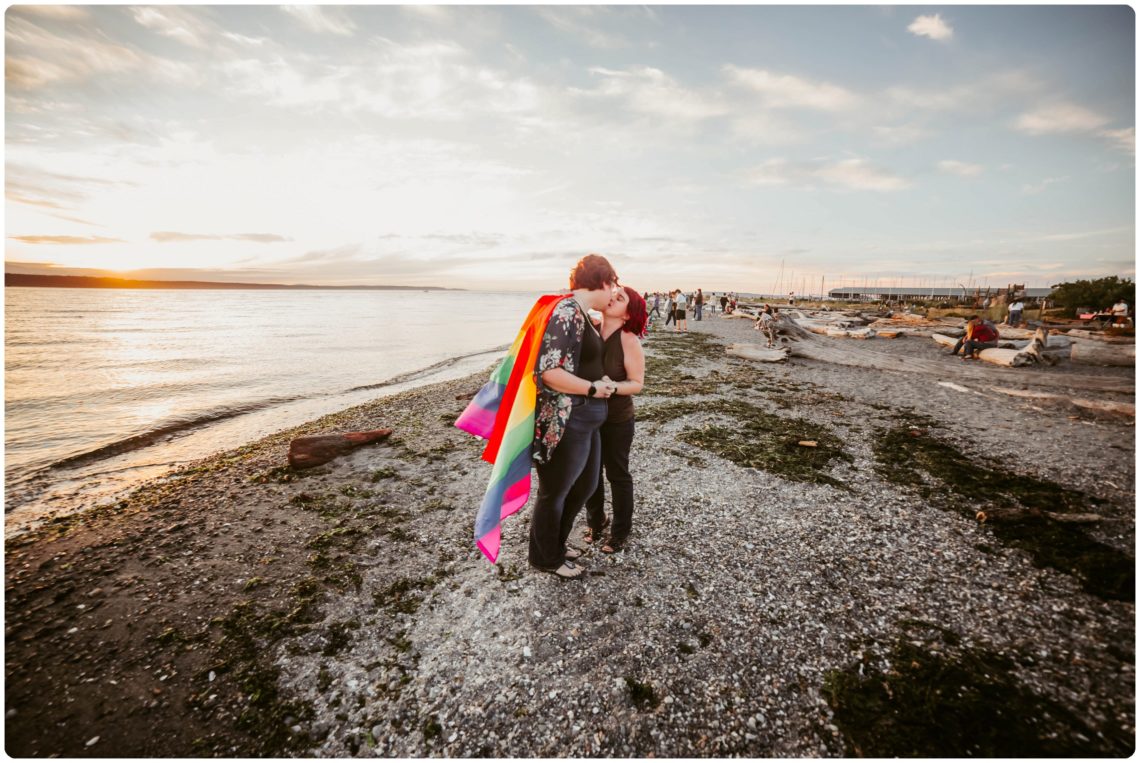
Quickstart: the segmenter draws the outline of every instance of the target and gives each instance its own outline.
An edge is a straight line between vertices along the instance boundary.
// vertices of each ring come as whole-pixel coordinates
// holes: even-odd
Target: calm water
[[[171,467],[343,408],[414,386],[456,377],[490,366],[512,340],[535,295],[515,293],[395,291],[168,291],[7,288],[5,292],[5,491],[6,533],[19,532],[50,513],[71,511],[102,502]]]

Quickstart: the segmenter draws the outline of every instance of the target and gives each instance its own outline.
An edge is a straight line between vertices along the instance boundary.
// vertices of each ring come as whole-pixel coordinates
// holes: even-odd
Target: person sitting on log
[[[989,321],[976,315],[971,317],[967,325],[967,330],[962,347],[963,351],[963,360],[973,360],[981,350],[997,347],[998,333],[995,326]]]

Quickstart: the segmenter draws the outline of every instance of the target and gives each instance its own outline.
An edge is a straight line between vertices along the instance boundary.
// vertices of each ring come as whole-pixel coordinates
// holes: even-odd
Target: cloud
[[[1037,135],[1079,132],[1090,132],[1102,127],[1108,122],[1107,118],[1081,106],[1065,102],[1058,102],[1021,115],[1013,126],[1018,130],[1033,135]]]
[[[137,23],[146,28],[193,47],[203,48],[207,47],[206,38],[212,31],[189,11],[169,6],[137,6],[130,10],[132,16]]]
[[[1108,139],[1113,147],[1130,154],[1135,154],[1135,127],[1113,130],[1103,130],[1097,134]]]
[[[937,162],[938,169],[942,172],[967,177],[976,176],[982,173],[985,168],[981,165],[968,163],[955,160],[944,160]]]
[[[889,145],[903,145],[915,142],[931,135],[931,131],[914,124],[909,123],[895,126],[885,125],[872,127],[873,132],[880,142]]]
[[[627,47],[631,44],[627,39],[610,31],[602,31],[608,16],[612,16],[612,9],[595,6],[560,6],[556,7],[541,7],[537,9],[539,16],[552,26],[577,40],[591,47],[603,49],[613,49]]]
[[[34,245],[48,244],[53,245],[82,245],[116,243],[125,243],[122,239],[93,236],[85,237],[62,235],[27,235],[10,237],[11,239]]]
[[[90,15],[86,9],[78,6],[56,5],[22,5],[10,7],[9,13],[14,13],[28,15],[33,15],[55,20],[72,21],[88,19]]]
[[[859,97],[842,87],[824,82],[816,82],[792,75],[775,73],[765,70],[743,68],[728,64],[721,68],[731,83],[747,88],[764,96],[766,106],[774,108],[802,108],[826,111],[839,111],[853,108],[859,104]]]
[[[935,40],[946,40],[953,37],[953,28],[944,21],[938,13],[931,16],[918,16],[906,29],[917,36],[925,36]]]
[[[776,186],[793,185],[812,188],[819,184],[836,188],[880,192],[901,190],[911,185],[906,179],[878,167],[863,159],[855,158],[832,162],[790,162],[784,159],[772,159],[746,172],[745,177],[748,182],[755,185],[772,185]]]
[[[305,6],[282,6],[281,10],[298,20],[311,31],[318,33],[326,33],[344,36],[349,36],[353,34],[356,28],[355,24],[350,20],[344,12],[328,7],[307,5]]]
[[[162,243],[210,240],[232,240],[251,241],[263,243],[288,242],[292,239],[275,234],[248,233],[244,234],[199,234],[161,231],[150,234],[150,239]]]
[[[1064,181],[1068,177],[1052,177],[1046,178],[1039,182],[1031,184],[1023,184],[1022,189],[1023,193],[1030,194],[1035,194],[1043,192],[1051,185]]]
[[[621,71],[595,67],[589,72],[601,79],[599,87],[593,90],[571,89],[574,93],[588,97],[602,97],[616,100],[631,110],[642,114],[686,122],[696,122],[727,113],[729,109],[713,94],[709,94],[699,89],[686,88],[658,69],[650,67],[639,67]]]
[[[144,57],[130,48],[100,39],[80,39],[57,36],[19,16],[9,15],[6,26],[6,68],[5,79],[7,88],[17,90],[34,90],[50,84],[80,82],[95,77],[138,70],[143,66]]]

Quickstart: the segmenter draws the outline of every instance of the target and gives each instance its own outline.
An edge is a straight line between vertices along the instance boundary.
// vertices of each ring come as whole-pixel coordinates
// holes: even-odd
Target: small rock
[[[7,710],[6,714],[6,718],[11,719],[17,715],[17,710],[14,708],[12,708]]]
[[[532,658],[532,649],[528,646],[524,646],[522,651],[525,658]]]
[[[215,671],[210,671],[208,675],[208,682],[212,682],[216,679],[216,675]]]
[[[86,742],[85,745],[86,747],[90,747],[97,743],[101,737],[95,736]]]
[[[384,730],[383,726],[378,724],[373,726],[371,730],[371,734],[374,739],[378,741],[383,738]]]

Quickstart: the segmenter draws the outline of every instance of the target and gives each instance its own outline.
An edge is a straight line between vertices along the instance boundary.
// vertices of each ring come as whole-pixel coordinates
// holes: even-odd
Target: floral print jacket
[[[541,375],[545,371],[561,367],[571,373],[575,373],[580,360],[582,340],[586,324],[586,318],[573,296],[568,296],[557,304],[552,313],[543,337],[535,370],[537,390],[533,460],[543,465],[549,461],[564,432],[571,413],[572,403],[570,395],[543,386]]]

